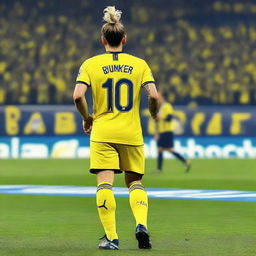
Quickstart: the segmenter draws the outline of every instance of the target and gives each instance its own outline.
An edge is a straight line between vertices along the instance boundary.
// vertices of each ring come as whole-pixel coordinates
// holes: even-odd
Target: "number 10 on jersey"
[[[110,78],[101,86],[107,90],[107,111],[112,112],[113,110],[114,105],[116,109],[121,112],[126,112],[131,110],[133,106],[133,82],[128,79],[122,79],[118,80],[114,85],[114,83],[112,78]],[[121,86],[126,86],[127,88],[127,103],[125,106],[121,104]],[[114,100],[113,98],[113,92],[115,96]]]

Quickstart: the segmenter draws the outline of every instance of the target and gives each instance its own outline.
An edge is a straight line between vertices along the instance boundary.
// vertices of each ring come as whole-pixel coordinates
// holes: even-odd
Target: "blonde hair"
[[[121,18],[122,11],[118,10],[115,9],[115,6],[109,6],[105,8],[103,12],[104,13],[103,20],[110,24],[115,24],[119,22],[120,22],[120,18]]]
[[[122,11],[116,9],[115,6],[108,6],[104,9],[103,13],[104,13],[103,19],[106,23],[103,25],[101,30],[102,34],[106,39],[110,45],[114,47],[119,46],[122,40],[125,35],[125,30],[123,25],[120,20],[121,18]]]

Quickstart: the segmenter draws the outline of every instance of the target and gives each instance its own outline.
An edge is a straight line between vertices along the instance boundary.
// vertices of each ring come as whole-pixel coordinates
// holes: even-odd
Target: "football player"
[[[83,119],[83,128],[86,133],[91,133],[90,138],[90,172],[96,174],[97,182],[97,188],[96,199],[99,216],[105,232],[99,244],[99,249],[118,249],[119,240],[116,230],[116,221],[115,217],[116,203],[112,188],[114,180],[114,174],[124,171],[126,184],[129,189],[129,196],[130,206],[136,221],[136,229],[135,234],[138,241],[139,248],[144,249],[151,249],[151,243],[147,226],[148,202],[147,194],[142,183],[142,178],[144,174],[144,152],[143,139],[139,112],[141,88],[145,88],[148,94],[149,109],[152,117],[156,119],[158,110],[158,95],[150,68],[144,60],[124,52],[122,47],[126,42],[126,37],[124,25],[120,22],[121,11],[117,10],[112,5],[104,9],[104,16],[103,18],[106,23],[102,26],[101,33],[102,33],[101,40],[107,52],[88,59],[81,66],[77,79],[73,97],[76,106]],[[92,90],[93,102],[93,115],[89,116],[88,107],[84,96],[89,88]]]
[[[184,158],[181,154],[174,150],[173,145],[174,147],[173,130],[173,117],[174,111],[172,105],[168,102],[166,100],[166,95],[163,94],[165,93],[159,92],[159,101],[160,107],[159,112],[157,116],[156,122],[157,130],[156,128],[157,133],[155,137],[157,141],[158,152],[157,165],[157,172],[161,172],[163,164],[163,152],[166,151],[170,152],[172,154],[177,158],[184,164],[186,168],[185,171],[187,172],[190,170],[191,164],[189,161]]]

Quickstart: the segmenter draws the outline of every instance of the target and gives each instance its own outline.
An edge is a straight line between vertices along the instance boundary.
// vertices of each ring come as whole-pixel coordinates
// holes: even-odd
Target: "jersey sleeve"
[[[146,62],[144,62],[144,70],[142,78],[142,86],[144,86],[149,83],[155,83],[154,77],[153,76],[151,70]]]
[[[165,104],[167,105],[163,106],[163,108],[161,112],[162,112],[161,114],[161,118],[165,121],[171,121],[173,117],[173,108],[171,104]]]
[[[78,75],[76,79],[76,83],[81,83],[86,85],[90,87],[91,85],[90,77],[88,71],[87,63],[85,61],[81,66],[79,70],[79,71]]]
[[[164,117],[165,121],[171,121],[173,117],[173,111],[174,113],[173,108],[171,104],[167,104],[166,106],[166,110],[165,119]]]

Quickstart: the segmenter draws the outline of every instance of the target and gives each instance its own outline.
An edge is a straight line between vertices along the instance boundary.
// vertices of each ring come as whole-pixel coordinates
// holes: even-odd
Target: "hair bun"
[[[115,6],[109,6],[105,8],[103,12],[104,13],[103,20],[110,24],[115,24],[119,22],[121,17],[122,11],[118,10],[116,10]]]

